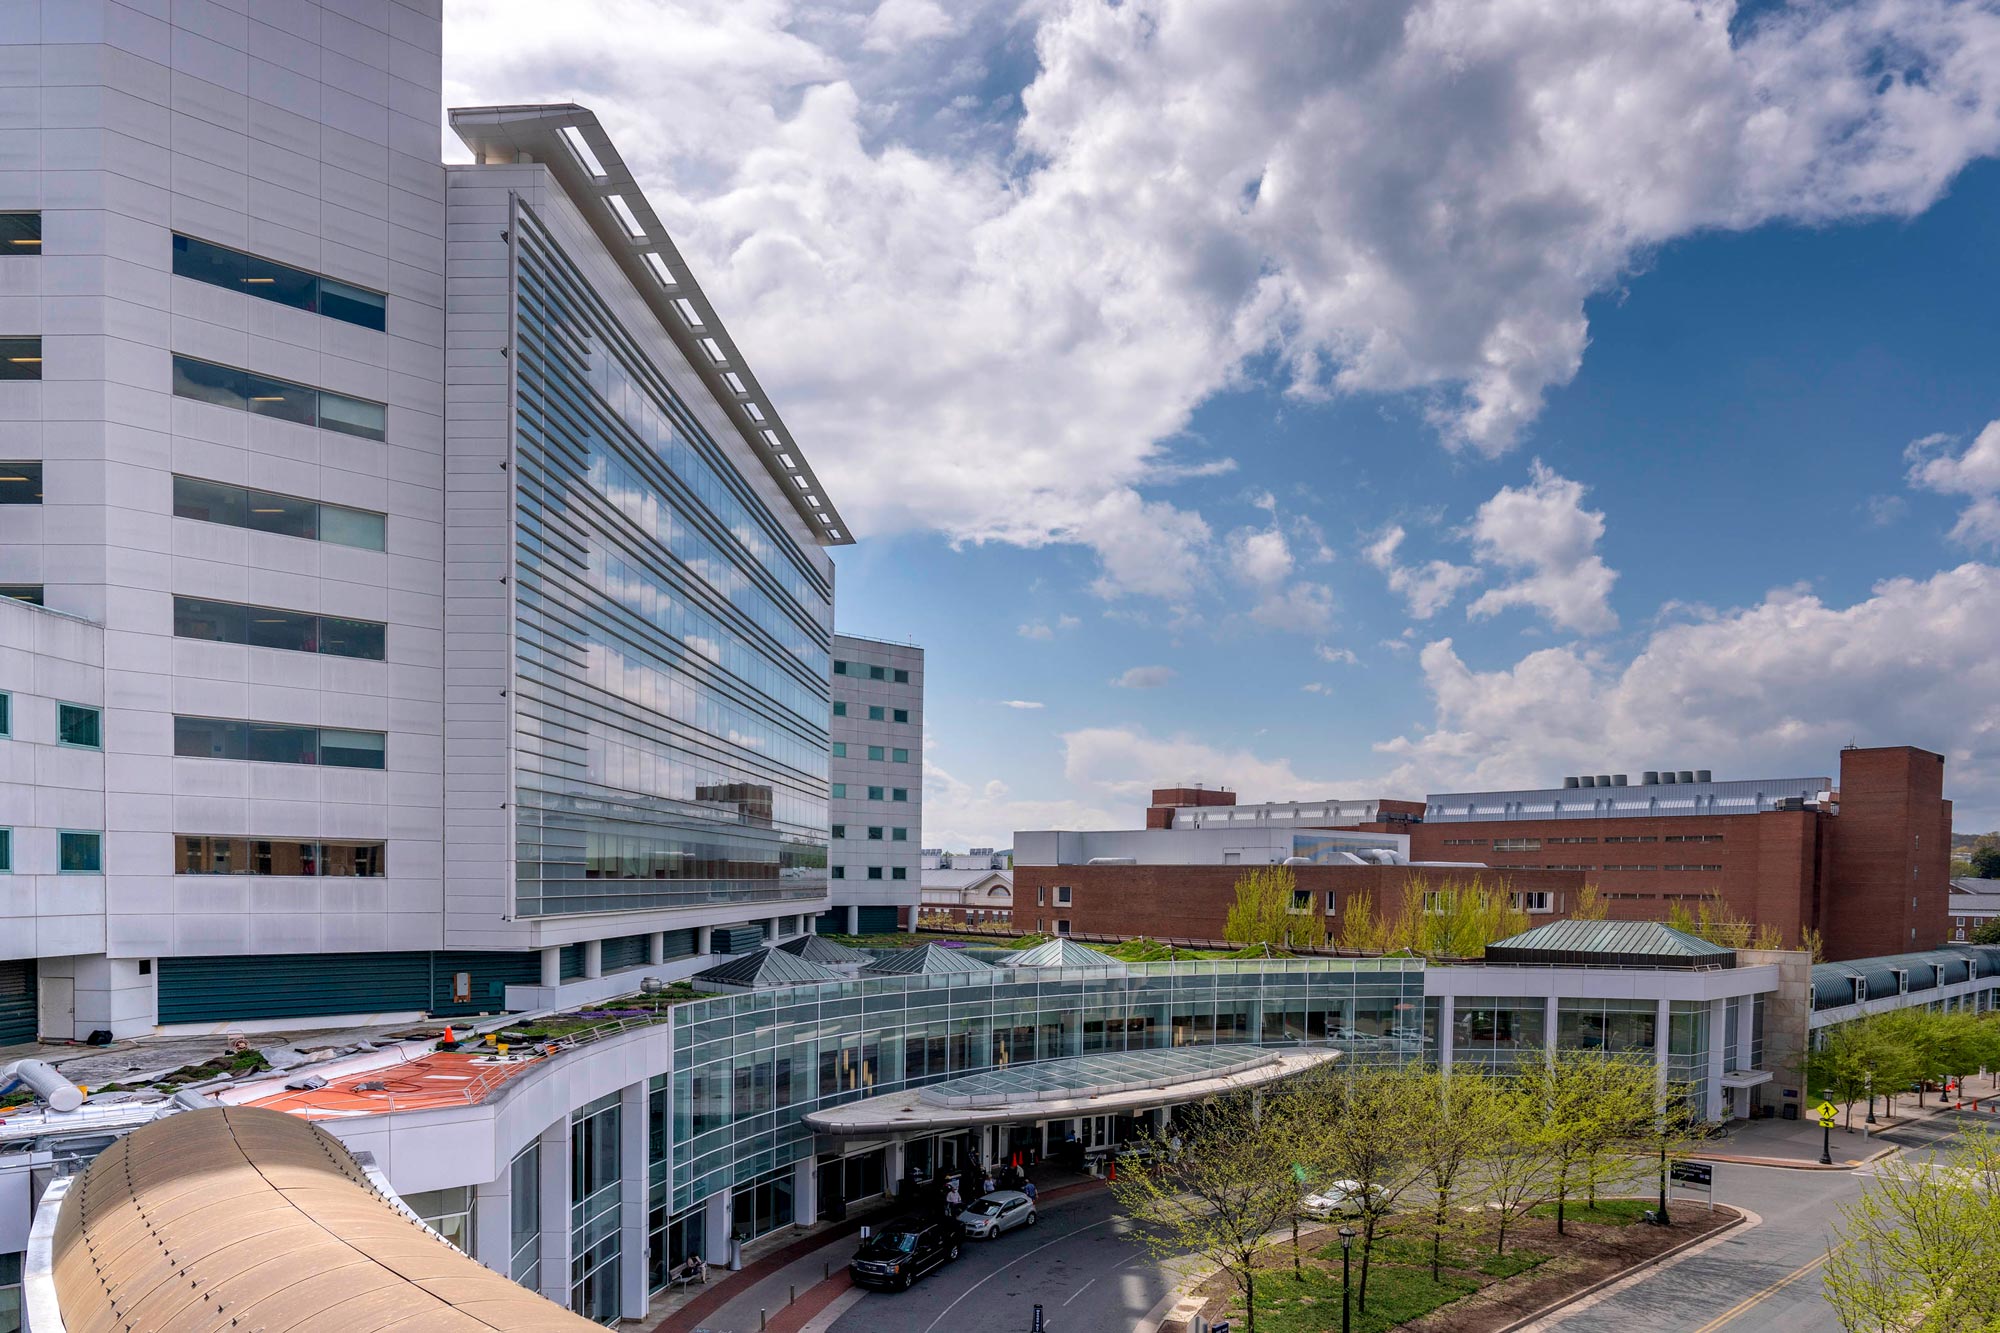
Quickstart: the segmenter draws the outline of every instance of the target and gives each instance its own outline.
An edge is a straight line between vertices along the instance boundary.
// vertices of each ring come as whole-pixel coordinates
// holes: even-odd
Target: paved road
[[[927,1276],[907,1293],[868,1293],[830,1325],[834,1333],[1027,1333],[1034,1303],[1043,1304],[1046,1333],[1106,1333],[1131,1329],[1166,1293],[1171,1283],[1129,1234],[1132,1225],[1119,1214],[1108,1191],[1093,1191],[1046,1207],[1037,1226],[1016,1231],[996,1241],[970,1245],[959,1261]]]
[[[1714,1167],[1715,1198],[1759,1214],[1762,1224],[1733,1230],[1719,1243],[1644,1280],[1547,1322],[1543,1327],[1576,1333],[1605,1328],[1651,1333],[1838,1333],[1839,1325],[1823,1296],[1821,1270],[1839,1206],[1858,1197],[1873,1171],[1803,1171],[1720,1163]],[[1969,1118],[1950,1113],[1879,1136],[1921,1156],[1950,1139]],[[1676,1208],[1699,1208],[1701,1204],[1675,1202]]]

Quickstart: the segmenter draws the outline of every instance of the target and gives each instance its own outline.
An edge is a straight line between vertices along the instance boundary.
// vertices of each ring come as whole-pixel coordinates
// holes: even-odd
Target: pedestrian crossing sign
[[[1816,1110],[1819,1124],[1824,1128],[1830,1128],[1835,1124],[1838,1113],[1837,1108],[1829,1101],[1823,1101]]]

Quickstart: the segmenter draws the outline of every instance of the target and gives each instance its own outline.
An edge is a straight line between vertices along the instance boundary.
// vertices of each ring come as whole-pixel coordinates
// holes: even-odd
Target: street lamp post
[[[1351,1227],[1341,1226],[1338,1233],[1342,1249],[1342,1333],[1351,1333],[1351,1325],[1349,1289],[1352,1241],[1358,1233]]]
[[[1865,1123],[1872,1125],[1877,1123],[1875,1112],[1874,1095],[1872,1089],[1872,1072],[1864,1073],[1864,1085],[1868,1099],[1868,1109]]]
[[[1832,1160],[1830,1152],[1830,1142],[1831,1120],[1822,1120],[1823,1144],[1822,1154],[1819,1160],[1821,1165],[1832,1165]]]

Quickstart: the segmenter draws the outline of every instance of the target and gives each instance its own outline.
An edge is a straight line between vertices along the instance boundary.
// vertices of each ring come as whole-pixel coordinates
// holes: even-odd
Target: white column
[[[1553,1064],[1559,1051],[1558,1028],[1560,1013],[1560,996],[1552,992],[1545,999],[1545,1051],[1547,1059]]]
[[[550,988],[559,986],[561,982],[560,969],[560,961],[561,951],[560,946],[547,946],[540,950],[541,973],[540,986]]]
[[[503,1167],[497,1180],[476,1186],[474,1194],[474,1257],[491,1269],[511,1278],[512,1243],[511,1165]]]
[[[570,1126],[566,1116],[546,1128],[540,1136],[541,1289],[544,1296],[569,1309],[569,1289],[571,1234],[570,1161]]]
[[[808,1155],[794,1164],[794,1226],[809,1227],[816,1223],[818,1210],[817,1187],[817,1163],[814,1156]]]
[[[664,964],[664,932],[656,931],[649,934],[647,958],[649,965],[656,966]]]
[[[703,926],[697,928],[696,956],[708,956],[712,951],[713,940],[712,942],[713,926]]]
[[[845,908],[846,916],[846,928],[844,932],[850,935],[858,935],[859,931],[858,905],[851,905]]]
[[[1663,998],[1656,1002],[1656,1035],[1655,1050],[1656,1072],[1656,1099],[1663,1102],[1666,1094],[1668,1075],[1669,1034],[1671,1014],[1671,1001]]]
[[[727,1266],[730,1256],[730,1193],[725,1190],[709,1196],[703,1203],[703,1242],[706,1248],[706,1259],[712,1265]]]
[[[1740,998],[1737,1035],[1740,1067],[1747,1069],[1751,1068],[1754,1040],[1755,997],[1747,995]]]
[[[1455,996],[1447,994],[1440,997],[1438,1042],[1440,1069],[1448,1074],[1452,1068],[1454,1055],[1455,1013]]]
[[[1723,1090],[1722,1085],[1726,1050],[1724,1030],[1727,1018],[1727,999],[1719,998],[1709,1002],[1709,1034],[1707,1094],[1704,1109],[1704,1118],[1711,1121],[1722,1119]]]
[[[585,979],[595,979],[602,976],[602,952],[600,940],[591,940],[583,943],[584,975]]]
[[[620,1100],[620,1284],[621,1314],[628,1319],[643,1319],[647,1308],[647,1231],[649,1191],[648,1150],[648,1088],[644,1081],[623,1087]]]
[[[901,1140],[895,1140],[886,1145],[884,1165],[884,1176],[886,1189],[893,1198],[899,1191],[907,1169],[907,1144]]]

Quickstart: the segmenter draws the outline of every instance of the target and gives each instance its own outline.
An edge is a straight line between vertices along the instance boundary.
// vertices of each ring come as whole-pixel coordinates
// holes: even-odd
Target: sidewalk
[[[845,1266],[859,1245],[859,1226],[896,1216],[901,1209],[891,1206],[826,1226],[745,1263],[743,1270],[712,1277],[707,1288],[660,1320],[651,1333],[761,1333],[794,1333],[851,1286]],[[1102,1181],[1085,1180],[1040,1191],[1037,1204],[1046,1205],[1104,1185]]]
[[[1884,1131],[1923,1122],[1953,1107],[2000,1113],[2000,1093],[1974,1091],[1973,1098],[1963,1100],[1942,1094],[1928,1094],[1922,1108],[1917,1107],[1915,1094],[1898,1094],[1898,1114],[1892,1117],[1886,1113],[1886,1099],[1876,1099],[1877,1124],[1866,1126],[1867,1102],[1852,1104],[1852,1128],[1848,1128],[1850,1108],[1844,1105],[1830,1135],[1825,1137],[1810,1108],[1802,1105],[1800,1120],[1765,1119],[1740,1123],[1725,1140],[1700,1146],[1686,1155],[1699,1160],[1806,1170],[1851,1170],[1880,1159],[1897,1150],[1895,1144],[1875,1140]],[[1824,1142],[1834,1162],[1830,1167],[1819,1162]]]

